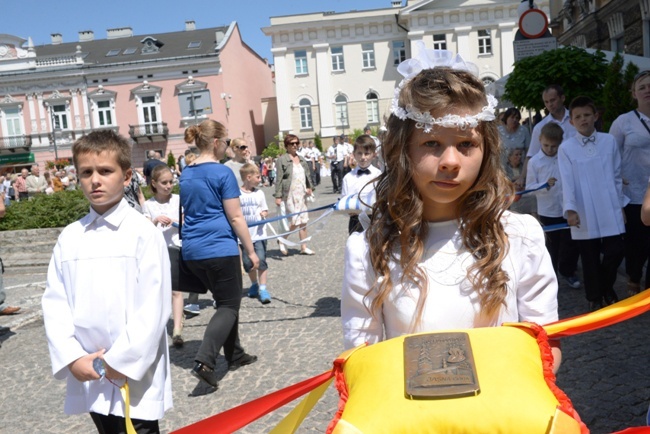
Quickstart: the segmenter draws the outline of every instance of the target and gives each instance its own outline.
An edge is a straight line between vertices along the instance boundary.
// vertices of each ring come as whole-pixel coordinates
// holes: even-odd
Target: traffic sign
[[[544,35],[548,29],[548,19],[545,13],[538,9],[533,8],[525,11],[521,16],[519,20],[519,28],[524,37],[531,39],[535,39]]]

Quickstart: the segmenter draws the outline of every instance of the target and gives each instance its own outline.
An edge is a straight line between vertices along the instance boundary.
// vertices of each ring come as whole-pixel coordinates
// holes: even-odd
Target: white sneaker
[[[285,245],[281,242],[278,242],[280,251],[283,256],[288,256],[288,250],[287,250]]]

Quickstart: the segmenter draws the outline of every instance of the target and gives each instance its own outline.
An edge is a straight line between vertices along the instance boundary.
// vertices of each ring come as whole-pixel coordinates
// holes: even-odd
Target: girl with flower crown
[[[396,89],[382,150],[387,169],[378,178],[372,216],[367,231],[350,235],[347,242],[341,308],[345,346],[349,348],[415,332],[497,326],[504,322],[528,321],[543,324],[557,320],[557,283],[540,224],[532,217],[509,212],[513,189],[501,168],[501,147],[494,112],[496,100],[485,92],[483,84],[472,72],[472,65],[444,50],[425,51],[422,47],[418,58],[405,61],[397,69],[405,78]],[[562,352],[552,344],[556,370],[559,366]]]

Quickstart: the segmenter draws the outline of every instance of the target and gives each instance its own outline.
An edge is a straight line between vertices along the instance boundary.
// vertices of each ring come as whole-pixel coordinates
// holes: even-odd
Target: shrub
[[[80,190],[58,192],[51,195],[38,195],[27,201],[13,202],[7,207],[5,217],[0,220],[0,231],[30,229],[64,227],[86,215],[89,210],[89,203],[85,198]]]
[[[171,168],[175,168],[176,164],[176,160],[171,150],[167,156],[167,166]]]

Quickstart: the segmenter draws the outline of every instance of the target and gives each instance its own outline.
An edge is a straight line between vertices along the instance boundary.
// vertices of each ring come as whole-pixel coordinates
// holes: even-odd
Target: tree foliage
[[[544,106],[541,95],[546,86],[553,84],[561,85],[564,89],[567,103],[577,96],[582,95],[591,97],[598,104],[602,104],[601,91],[605,80],[607,65],[604,54],[600,52],[592,54],[580,48],[570,46],[547,51],[537,56],[528,57],[516,62],[505,86],[504,99],[511,101],[514,106],[527,108],[540,111]]]
[[[322,141],[322,140],[319,134],[317,133],[316,132],[314,139],[314,144],[317,149],[321,152],[323,152]]]
[[[170,151],[167,156],[167,166],[171,168],[174,168],[176,164],[176,160],[172,152]]]
[[[602,104],[605,109],[603,117],[603,130],[608,132],[612,123],[620,114],[628,112],[637,106],[631,94],[631,87],[634,77],[640,69],[634,64],[630,62],[624,70],[624,60],[620,53],[616,53],[609,65],[607,72],[602,94]]]
[[[276,158],[286,152],[284,148],[279,146],[280,139],[279,135],[275,135],[273,141],[269,143],[263,151],[262,154],[263,157],[268,158],[266,157]]]

